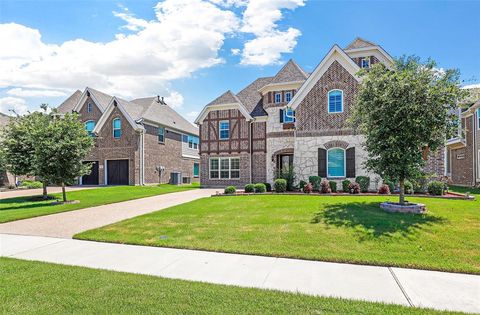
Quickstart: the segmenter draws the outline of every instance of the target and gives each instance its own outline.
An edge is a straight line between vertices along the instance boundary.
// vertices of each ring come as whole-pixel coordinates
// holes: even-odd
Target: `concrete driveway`
[[[43,191],[42,189],[20,189],[16,190],[9,190],[1,192],[0,193],[0,199],[14,198],[16,197],[33,196],[40,195],[44,192]],[[71,187],[66,187],[66,191],[68,192],[87,189],[100,188],[97,186],[69,186]],[[56,193],[60,193],[62,191],[60,187],[48,187],[47,192],[50,194]]]
[[[0,224],[0,233],[55,237],[70,238],[74,235],[84,231],[100,227],[130,218],[159,210],[209,196],[216,193],[217,189],[197,189],[186,191],[166,194],[122,202],[106,205],[65,212],[10,222]]]

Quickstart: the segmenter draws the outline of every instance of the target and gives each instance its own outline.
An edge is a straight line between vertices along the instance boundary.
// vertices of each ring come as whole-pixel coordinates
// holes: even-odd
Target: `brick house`
[[[11,174],[12,173],[6,172],[2,174],[0,174],[0,187],[15,184],[15,177]],[[2,113],[0,113],[0,134],[2,130],[2,129],[6,128],[9,122],[10,118],[10,117]]]
[[[447,145],[446,164],[447,174],[451,179],[454,184],[465,186],[476,186],[480,185],[480,88],[471,91],[471,96],[467,101],[468,107],[462,110],[460,109],[458,115],[460,123],[457,136],[452,138],[447,141]]]
[[[204,107],[195,122],[199,125],[200,135],[201,186],[219,186],[234,185],[241,187],[247,183],[266,182],[272,183],[280,170],[292,166],[295,171],[297,180],[308,180],[309,176],[316,175],[340,182],[346,178],[352,179],[360,175],[371,176],[373,189],[376,176],[366,171],[362,165],[366,157],[366,153],[361,145],[364,138],[348,126],[347,122],[359,84],[358,70],[379,62],[390,65],[394,62],[383,48],[371,42],[357,38],[344,49],[335,44],[317,66],[312,73],[307,73],[293,60],[288,61],[275,76],[257,79],[237,94],[228,91]],[[444,172],[444,157],[442,149],[428,161],[428,167],[437,171],[442,176]]]
[[[139,185],[175,182],[176,183],[187,183],[198,180],[199,176],[198,133],[198,128],[185,119],[164,102],[163,98],[157,97],[140,98],[129,101],[103,93],[87,86],[83,93],[78,90],[74,93],[57,108],[60,113],[73,112],[78,112],[87,131],[95,138],[95,145],[85,162],[93,163],[91,174],[82,177],[78,182],[82,185]]]

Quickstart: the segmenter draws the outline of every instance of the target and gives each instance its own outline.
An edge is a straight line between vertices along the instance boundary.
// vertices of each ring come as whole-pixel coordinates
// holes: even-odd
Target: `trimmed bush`
[[[349,192],[349,186],[351,183],[351,181],[349,180],[343,180],[342,183],[342,191],[345,192]]]
[[[303,191],[304,188],[308,183],[302,180],[299,182],[298,188]]]
[[[245,185],[244,189],[246,193],[254,193],[255,191],[255,185],[253,184],[249,184]]]
[[[265,187],[266,187],[266,191],[269,192],[273,191],[272,190],[271,184],[269,183],[264,183]]]
[[[408,194],[413,194],[414,192],[413,185],[410,181],[406,180],[405,179],[404,185],[405,193]]]
[[[393,181],[386,179],[384,179],[383,182],[383,184],[385,184],[389,186],[389,189],[391,193],[393,193],[395,189],[395,183]]]
[[[358,183],[360,187],[361,192],[364,193],[368,192],[369,187],[370,183],[370,177],[366,176],[357,176],[355,179],[356,183]]]
[[[427,189],[429,194],[432,195],[439,195],[439,196],[443,195],[444,191],[444,183],[440,181],[433,181],[429,183],[428,184]]]
[[[360,187],[360,185],[358,183],[354,182],[355,183],[350,183],[348,187],[348,190],[350,194],[359,194],[361,190]]]
[[[36,189],[44,187],[42,186],[44,185],[41,182],[37,181],[24,180],[26,181],[22,181],[20,186],[23,187],[25,187],[31,189]]]
[[[315,191],[319,191],[320,189],[321,177],[317,176],[310,176],[309,178],[309,182],[312,183],[313,189]]]
[[[331,189],[329,185],[329,181],[325,179],[321,181],[320,186],[320,192],[323,193],[331,193]]]
[[[257,193],[264,193],[266,192],[266,188],[265,184],[261,183],[258,183],[254,185],[255,191]]]
[[[331,190],[331,192],[337,192],[337,182],[333,181],[329,181],[329,185]]]
[[[286,191],[287,187],[287,181],[284,179],[276,179],[274,183],[274,187],[276,192],[278,193],[282,193]]]
[[[378,194],[389,194],[391,193],[390,190],[389,186],[386,184],[382,184],[379,189],[378,192]]]
[[[227,186],[224,191],[224,194],[234,194],[236,191],[236,187],[234,186]]]
[[[313,189],[313,185],[310,183],[306,183],[308,184],[304,185],[303,190],[303,192],[308,194],[312,193]]]

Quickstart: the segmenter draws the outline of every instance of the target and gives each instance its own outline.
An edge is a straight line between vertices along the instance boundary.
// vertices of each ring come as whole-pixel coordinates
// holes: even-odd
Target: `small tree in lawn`
[[[62,187],[63,201],[66,202],[67,198],[65,190],[65,184],[73,182],[77,178],[90,172],[91,165],[85,165],[82,162],[92,149],[94,142],[92,138],[87,133],[84,126],[80,121],[77,114],[65,114],[62,118],[56,117],[46,126],[44,136],[40,137],[41,144],[36,146],[35,151],[35,162],[37,170],[52,182]]]
[[[454,117],[453,113],[458,100],[464,97],[464,93],[459,86],[459,74],[457,70],[439,70],[435,68],[435,62],[430,60],[423,63],[416,57],[403,57],[396,62],[391,70],[382,64],[377,64],[366,70],[362,70],[359,74],[362,79],[352,116],[352,123],[365,137],[364,147],[369,155],[365,164],[366,168],[382,176],[397,179],[400,184],[400,204],[405,204],[405,180],[415,176],[420,172],[425,163],[429,150],[433,151],[444,145],[447,133],[453,124]]]

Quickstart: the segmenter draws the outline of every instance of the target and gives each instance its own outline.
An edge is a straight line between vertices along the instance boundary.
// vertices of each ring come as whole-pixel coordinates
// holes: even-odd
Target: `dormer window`
[[[370,68],[370,58],[368,57],[364,57],[366,58],[362,58],[361,61],[361,68]]]
[[[93,104],[89,102],[87,105],[87,112],[89,113],[93,112]]]
[[[274,97],[275,103],[278,103],[282,102],[282,93],[280,92],[276,92],[275,95],[275,99]]]
[[[332,90],[328,92],[328,112],[331,113],[339,113],[343,112],[343,90],[339,90],[335,89],[337,90]]]
[[[121,121],[119,118],[115,118],[112,123],[113,127],[113,135],[115,139],[119,139],[120,138],[122,133],[121,125]]]
[[[286,92],[285,93],[285,102],[287,102],[287,103],[291,101],[292,96],[292,92],[290,91]]]

